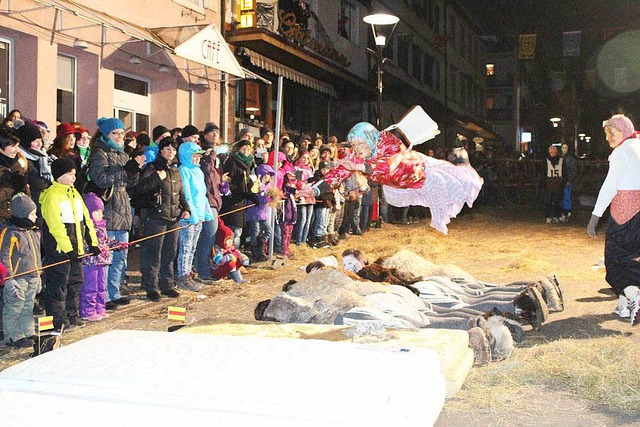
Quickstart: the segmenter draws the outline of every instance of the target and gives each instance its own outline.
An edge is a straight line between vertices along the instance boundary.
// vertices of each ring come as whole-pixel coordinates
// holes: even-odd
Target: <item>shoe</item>
[[[551,224],[552,222],[552,218],[546,218],[545,221],[546,224]]]
[[[103,319],[102,315],[96,313],[90,316],[80,318],[84,321],[94,322],[99,321]]]
[[[122,297],[118,299],[113,301],[112,302],[117,305],[126,305],[130,304],[130,299],[126,297]]]
[[[66,324],[65,323],[64,328],[60,327],[59,328],[55,328],[54,331],[59,333],[64,332],[71,332],[79,328],[78,327],[78,326],[70,324]]]
[[[25,337],[18,340],[14,342],[14,341],[10,340],[6,343],[8,347],[19,348],[33,348],[34,344],[34,341],[30,338]]]
[[[122,296],[127,296],[131,295],[131,291],[129,287],[127,282],[122,282],[124,283],[121,283],[119,291]]]
[[[184,277],[178,279],[177,284],[178,288],[190,291],[197,292],[201,290],[203,286],[203,285],[196,283],[192,278],[188,276],[184,276]]]
[[[340,240],[344,240],[348,238],[346,233],[341,233],[343,234],[339,234],[338,239]]]
[[[176,289],[172,288],[171,289],[165,290],[163,290],[160,292],[161,294],[170,298],[176,298],[180,296],[180,294]]]
[[[219,283],[221,281],[218,279],[216,279],[212,277],[203,277],[205,278],[200,278],[196,280],[199,284],[200,281],[203,285],[208,286],[214,285]]]
[[[629,308],[631,325],[634,326],[640,323],[640,292],[639,290],[630,301]]]
[[[147,294],[147,298],[152,301],[154,302],[158,302],[161,300],[161,296],[159,292],[154,290],[155,291],[148,291]]]
[[[98,313],[99,316],[103,319],[105,319],[109,317],[109,316],[110,315],[105,312],[101,313]]]
[[[33,314],[36,315],[43,315],[45,312],[44,308],[41,306],[37,299],[35,299],[34,302]]]
[[[106,310],[116,310],[118,307],[119,306],[112,301],[107,301],[105,305]]]
[[[86,322],[83,320],[77,317],[69,321],[70,324],[79,328],[82,328],[86,326]]]
[[[560,223],[566,223],[568,221],[568,217],[563,214],[558,218],[560,219],[558,219]]]
[[[553,217],[552,219],[552,223],[555,224],[560,222],[558,217]]]
[[[539,290],[535,287],[531,287],[522,292],[514,301],[516,319],[519,321],[526,321],[531,325],[533,330],[538,331],[543,323],[547,320],[549,315],[548,308]]]

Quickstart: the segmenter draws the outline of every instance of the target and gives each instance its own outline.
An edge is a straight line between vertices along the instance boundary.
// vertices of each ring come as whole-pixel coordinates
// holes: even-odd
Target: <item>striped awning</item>
[[[333,86],[303,73],[281,64],[258,53],[246,48],[244,50],[248,56],[251,63],[255,66],[261,68],[274,74],[282,76],[292,81],[320,92],[328,95],[334,98],[337,98],[337,94]]]

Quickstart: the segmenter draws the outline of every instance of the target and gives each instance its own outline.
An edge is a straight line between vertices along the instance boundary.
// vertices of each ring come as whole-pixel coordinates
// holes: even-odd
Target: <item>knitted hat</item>
[[[17,218],[28,218],[30,213],[36,210],[36,205],[30,197],[23,193],[17,193],[11,200],[11,215]]]
[[[199,131],[195,126],[191,125],[186,125],[183,129],[181,133],[181,137],[184,138],[191,137],[189,136],[199,135]]]
[[[177,149],[178,144],[176,140],[171,137],[164,137],[158,144],[159,150],[161,150],[166,147],[168,146],[172,146]]]
[[[113,130],[120,129],[125,130],[125,125],[120,119],[116,118],[109,118],[103,117],[97,120],[97,125],[103,136],[110,134]]]
[[[154,142],[158,142],[156,141],[165,133],[171,133],[169,129],[162,125],[157,125],[152,131],[152,137]]]
[[[75,129],[70,123],[62,123],[56,127],[56,139],[60,139],[66,137],[67,135],[74,134],[76,130]]]
[[[229,237],[233,237],[234,235],[233,231],[228,227],[226,226],[221,218],[218,218],[218,230],[216,236],[216,245],[221,248],[224,248],[224,243]]]
[[[219,127],[215,124],[212,122],[210,122],[206,124],[203,132],[205,134],[210,132],[216,130],[220,131]]]
[[[265,126],[260,128],[260,136],[263,137],[268,133],[273,133],[273,131],[269,126]]]
[[[626,139],[632,136],[634,131],[634,126],[629,118],[622,114],[618,114],[613,116],[609,119],[603,122],[603,127],[612,127],[623,133],[623,137]]]
[[[251,142],[247,140],[242,140],[242,139],[234,143],[234,147],[233,147],[235,151],[239,151],[240,149],[241,148],[248,145],[249,146],[251,146]]]
[[[250,129],[248,128],[244,128],[240,130],[238,134],[238,140],[242,139],[244,137],[249,134],[252,134]]]
[[[90,192],[83,196],[84,202],[91,216],[94,211],[104,211],[104,204],[103,200],[94,193]]]
[[[17,133],[20,139],[20,145],[25,148],[30,148],[31,142],[42,137],[40,130],[37,126],[31,123],[27,123],[18,129]]]
[[[62,157],[53,161],[51,165],[51,170],[54,180],[57,180],[58,178],[76,168],[75,164],[70,158],[66,157]]]

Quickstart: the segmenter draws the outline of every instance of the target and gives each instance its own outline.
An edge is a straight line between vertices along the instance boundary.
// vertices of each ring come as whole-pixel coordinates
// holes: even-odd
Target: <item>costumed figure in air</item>
[[[456,164],[430,157],[406,147],[402,141],[389,131],[398,126],[412,143],[422,143],[438,134],[437,126],[419,106],[415,108],[421,112],[420,116],[425,128],[415,139],[415,120],[410,124],[414,129],[403,128],[401,122],[382,131],[378,131],[373,125],[363,122],[356,124],[349,132],[348,139],[352,149],[350,154],[338,162],[338,167],[328,172],[323,179],[332,187],[336,187],[355,172],[362,172],[371,180],[382,185],[386,202],[393,206],[404,207],[415,205],[429,207],[431,212],[431,226],[446,235],[447,226],[451,218],[455,218],[466,202],[470,208],[476,199],[484,181],[471,166],[468,161]]]

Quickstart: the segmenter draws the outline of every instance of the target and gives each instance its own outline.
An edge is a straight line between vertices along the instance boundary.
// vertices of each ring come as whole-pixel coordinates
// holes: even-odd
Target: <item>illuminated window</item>
[[[486,99],[486,106],[487,110],[491,110],[494,109],[494,97],[492,96],[488,96]]]
[[[493,76],[495,73],[495,64],[491,63],[487,63],[489,64],[486,64],[486,75],[489,76]]]
[[[57,60],[57,105],[56,116],[62,123],[75,121],[76,113],[76,62],[75,58],[61,55],[58,55]]]

